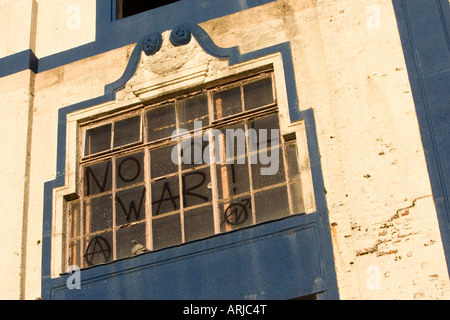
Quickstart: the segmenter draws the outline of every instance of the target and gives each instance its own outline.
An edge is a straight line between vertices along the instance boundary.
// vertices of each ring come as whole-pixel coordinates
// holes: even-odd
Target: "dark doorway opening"
[[[117,19],[121,19],[150,10],[170,4],[176,2],[181,1],[157,0],[117,0]]]

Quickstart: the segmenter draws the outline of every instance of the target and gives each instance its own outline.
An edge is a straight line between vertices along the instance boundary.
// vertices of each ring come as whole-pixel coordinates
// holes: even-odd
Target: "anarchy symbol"
[[[84,256],[88,265],[91,266],[93,265],[93,261],[95,257],[102,255],[104,260],[103,262],[108,262],[111,256],[111,247],[108,241],[103,237],[99,236],[95,236],[89,243],[85,253]]]
[[[248,198],[242,200],[242,203],[233,203],[229,205],[226,209],[224,213],[224,219],[221,224],[226,223],[230,225],[240,225],[244,223],[247,219],[248,218],[248,214],[247,205],[251,210],[251,200],[252,199]]]

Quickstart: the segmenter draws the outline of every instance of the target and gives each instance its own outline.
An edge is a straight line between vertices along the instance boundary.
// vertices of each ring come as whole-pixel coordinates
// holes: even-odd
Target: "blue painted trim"
[[[38,69],[38,60],[32,50],[29,49],[0,59],[0,77],[2,77],[23,71],[28,69],[36,73]]]
[[[328,215],[323,182],[313,109],[299,111],[290,45],[288,42],[241,55],[237,47],[225,48],[217,47],[203,29],[191,22],[178,26],[189,32],[206,52],[221,59],[228,59],[230,65],[250,60],[274,53],[280,53],[284,64],[289,109],[291,122],[304,119],[305,123],[317,211],[308,215],[295,216],[214,236],[203,240],[145,254],[82,270],[82,278],[91,286],[98,286],[97,280],[107,277],[113,285],[119,285],[120,280],[117,275],[122,273],[126,278],[128,270],[139,272],[140,268],[149,268],[154,264],[159,265],[168,261],[177,261],[178,258],[195,256],[198,252],[213,252],[231,247],[240,248],[247,250],[249,248],[238,244],[266,237],[276,247],[277,235],[285,242],[289,237],[285,232],[298,232],[304,228],[314,228],[312,238],[318,246],[307,250],[318,254],[319,263],[313,272],[316,276],[313,281],[297,284],[276,292],[258,294],[257,298],[272,299],[284,299],[306,294],[321,292],[320,299],[339,299],[329,224]],[[121,78],[105,87],[105,92],[103,96],[69,106],[59,110],[58,121],[57,171],[55,180],[47,182],[44,187],[44,206],[42,276],[42,299],[49,299],[57,297],[74,298],[86,297],[75,290],[69,291],[65,289],[66,277],[50,278],[51,249],[52,193],[54,188],[65,185],[66,115],[72,112],[105,102],[115,100],[116,91],[123,88],[129,79],[134,75],[147,39],[156,35],[152,33],[142,38],[131,54],[127,68]],[[131,290],[109,298],[136,298],[135,293]],[[147,298],[159,298],[147,292]],[[190,297],[195,298],[196,292],[189,292]],[[182,296],[174,296],[174,298],[185,298]]]
[[[431,0],[427,1],[415,0],[393,0],[394,8],[406,63],[420,129],[421,137],[426,159],[444,249],[449,275],[450,273],[450,137],[450,119],[449,115],[450,85],[450,8],[448,0]]]

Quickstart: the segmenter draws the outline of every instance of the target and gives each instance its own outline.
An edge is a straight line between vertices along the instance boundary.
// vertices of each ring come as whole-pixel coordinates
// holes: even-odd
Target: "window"
[[[117,0],[117,19],[121,19],[153,9],[169,4],[179,1],[172,1],[166,0],[156,1],[128,0]]]
[[[130,109],[81,122],[79,127],[81,139],[79,157],[79,198],[67,202],[67,264],[87,267],[131,256],[146,251],[153,251],[173,246],[304,212],[298,155],[295,133],[284,136],[280,134],[278,111],[273,74],[267,72],[163,101],[157,104],[136,106]]]

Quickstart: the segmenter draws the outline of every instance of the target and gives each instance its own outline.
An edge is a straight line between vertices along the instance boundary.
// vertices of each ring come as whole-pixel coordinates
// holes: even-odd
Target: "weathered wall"
[[[339,291],[341,299],[430,299],[450,297],[449,279],[412,96],[391,1],[375,0],[369,4],[359,0],[281,0],[200,24],[219,47],[238,46],[242,54],[287,41],[291,44],[300,110],[314,109],[335,259]],[[33,299],[40,296],[40,281],[43,193],[44,182],[55,179],[57,136],[57,111],[62,107],[102,95],[106,84],[118,79],[124,71],[133,45],[125,47],[36,74],[33,100],[33,75],[29,70],[0,79],[0,104],[6,115],[1,119],[0,134],[7,156],[2,157],[2,177],[11,183],[1,186],[2,212],[9,224],[0,226],[2,244],[1,259],[11,262],[3,265],[0,277],[3,297]],[[45,56],[93,41],[95,37],[95,1],[73,1],[82,11],[80,28],[68,28],[68,1],[59,1],[38,0],[36,48],[37,57]],[[29,47],[17,44],[17,49],[0,50],[0,56],[18,52]],[[21,287],[21,265],[27,268],[23,274]],[[27,147],[31,153],[27,159]],[[13,130],[15,139],[10,139]]]

